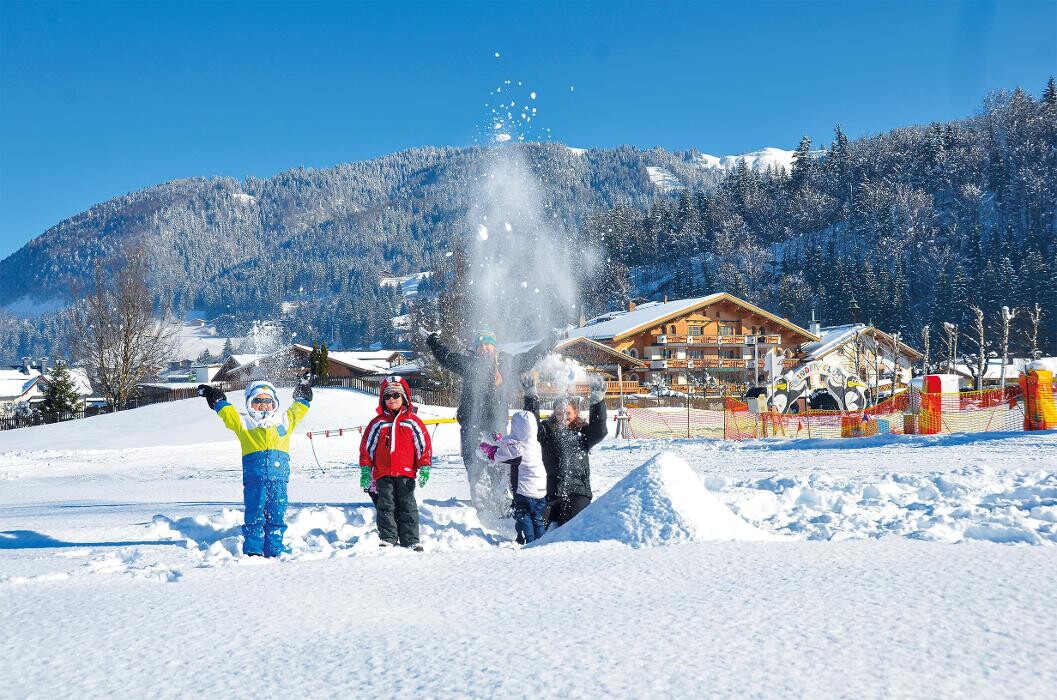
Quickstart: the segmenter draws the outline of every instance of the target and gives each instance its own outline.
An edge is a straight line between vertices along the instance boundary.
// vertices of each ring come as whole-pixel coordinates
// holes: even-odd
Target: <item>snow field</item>
[[[1057,680],[1057,638],[1049,621],[1057,601],[1057,482],[1051,464],[1057,433],[872,438],[852,441],[605,440],[591,455],[595,504],[536,546],[517,548],[510,523],[482,523],[470,507],[455,426],[439,426],[431,482],[418,492],[425,554],[378,548],[372,505],[358,487],[357,434],[316,440],[322,473],[302,431],[362,425],[373,415],[376,397],[323,388],[293,440],[287,540],[293,551],[280,561],[240,557],[242,497],[237,443],[199,399],[80,421],[0,434],[0,629],[11,630],[0,650],[0,671],[8,681],[0,696],[167,697],[207,694],[329,696],[348,690],[362,696],[493,697],[503,695],[678,697],[916,697],[1047,696]],[[450,409],[422,408],[423,415],[451,415]]]

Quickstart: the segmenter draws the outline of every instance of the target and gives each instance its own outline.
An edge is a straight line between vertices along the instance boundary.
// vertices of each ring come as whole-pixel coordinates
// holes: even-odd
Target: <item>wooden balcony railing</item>
[[[767,345],[781,345],[781,335],[748,336],[744,335],[694,335],[672,334],[661,334],[655,337],[655,345],[663,345],[682,344],[699,346],[738,345],[746,345],[746,339],[758,337],[763,338],[758,344]]]

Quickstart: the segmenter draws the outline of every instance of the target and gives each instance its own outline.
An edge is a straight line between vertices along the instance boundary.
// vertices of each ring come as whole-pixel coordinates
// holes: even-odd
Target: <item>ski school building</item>
[[[690,386],[721,386],[737,391],[766,380],[765,359],[768,354],[785,358],[798,358],[804,344],[820,342],[819,335],[730,294],[716,293],[705,297],[638,304],[630,303],[627,311],[611,312],[587,321],[582,327],[570,331],[570,338],[584,338],[603,344],[643,363],[642,369],[625,376],[625,380],[642,383],[661,383],[672,389]]]

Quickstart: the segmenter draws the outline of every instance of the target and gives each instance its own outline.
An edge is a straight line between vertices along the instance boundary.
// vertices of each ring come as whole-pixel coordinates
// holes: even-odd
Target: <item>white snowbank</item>
[[[704,486],[685,461],[671,453],[660,453],[633,471],[567,524],[546,534],[538,543],[568,542],[572,541],[591,542],[615,540],[634,547],[645,547],[704,540],[767,540],[775,537],[750,525],[736,515]]]

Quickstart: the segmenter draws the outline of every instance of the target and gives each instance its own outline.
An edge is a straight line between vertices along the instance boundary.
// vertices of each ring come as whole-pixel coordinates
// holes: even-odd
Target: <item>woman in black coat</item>
[[[589,505],[593,497],[590,482],[589,450],[607,435],[604,390],[596,388],[592,391],[588,420],[584,421],[580,416],[581,400],[577,397],[556,400],[551,418],[540,420],[538,397],[526,394],[524,407],[536,416],[538,427],[537,437],[541,444],[544,465],[547,472],[547,501],[549,508],[546,525],[562,526]]]
[[[505,469],[502,479],[488,478],[489,465],[477,454],[479,443],[507,430],[510,380],[530,370],[538,360],[552,350],[564,333],[553,330],[537,344],[523,353],[512,355],[497,350],[495,333],[483,329],[477,336],[472,351],[460,352],[451,349],[441,341],[438,333],[428,333],[426,339],[427,345],[441,366],[462,377],[461,394],[456,416],[460,426],[461,452],[471,491],[471,497],[475,507],[505,509],[509,500],[500,499],[502,493],[487,493],[495,487],[506,484]]]

